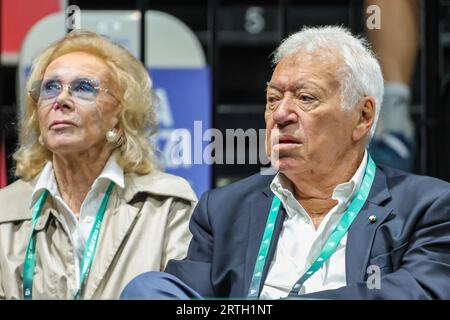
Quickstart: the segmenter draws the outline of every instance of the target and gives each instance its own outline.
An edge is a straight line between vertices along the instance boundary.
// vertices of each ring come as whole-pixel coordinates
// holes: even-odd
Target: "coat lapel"
[[[105,216],[102,224],[99,242],[96,249],[101,248],[101,250],[97,250],[88,276],[86,288],[84,288],[84,299],[91,299],[104,277],[108,269],[116,255],[124,239],[131,231],[134,225],[140,209],[126,203],[122,203],[118,208],[110,209],[105,212]]]
[[[167,197],[177,197],[192,202],[196,201],[195,193],[192,191],[187,182],[174,176],[156,170],[147,175],[138,175],[134,173],[129,173],[125,174],[125,190],[113,192],[115,199],[114,209],[107,209],[104,218],[100,232],[99,241],[95,255],[84,290],[83,296],[86,300],[92,298],[99,287],[110,267],[117,255],[125,239],[132,231],[139,216],[141,209],[137,204],[145,199],[140,199],[138,195],[151,195]]]
[[[385,174],[377,167],[376,175],[367,200],[363,208],[352,224],[348,232],[346,250],[346,274],[347,284],[363,281],[366,273],[366,269],[370,255],[376,230],[390,214],[392,210],[383,206],[383,202],[391,198],[387,185]],[[371,215],[376,216],[376,222],[372,223],[368,220]]]
[[[243,296],[247,296],[251,281],[258,253],[263,236],[271,205],[273,198],[273,194],[268,185],[262,192],[260,190],[255,196],[255,198],[250,201],[249,210],[250,215],[248,229],[249,239],[246,254],[244,280],[244,289]],[[275,226],[274,231],[262,277],[261,284],[263,284],[268,271],[269,266],[274,254],[281,230],[285,214],[284,213],[284,208],[279,213]]]
[[[286,212],[282,204],[281,203],[280,211],[275,224],[273,236],[269,249],[269,250],[265,266],[264,267],[261,283],[263,284],[265,282],[270,266],[275,254],[279,238],[280,238],[281,233],[284,221],[286,216]],[[262,285],[260,288],[260,294],[262,290]]]

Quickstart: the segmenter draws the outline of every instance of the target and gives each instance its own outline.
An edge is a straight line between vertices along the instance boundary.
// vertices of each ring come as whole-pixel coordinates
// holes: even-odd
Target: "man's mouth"
[[[301,141],[298,139],[292,136],[288,135],[281,135],[277,137],[276,137],[272,140],[272,144],[273,146],[280,145],[297,145],[301,144]]]

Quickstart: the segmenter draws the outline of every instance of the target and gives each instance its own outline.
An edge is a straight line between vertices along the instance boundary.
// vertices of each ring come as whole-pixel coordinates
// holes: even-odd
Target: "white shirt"
[[[108,186],[111,181],[123,190],[124,186],[124,174],[122,169],[117,163],[115,155],[111,155],[99,176],[95,180],[81,206],[78,220],[76,216],[62,198],[59,192],[51,160],[46,164],[37,182],[32,194],[31,208],[46,189],[52,197],[56,207],[55,209],[60,213],[63,221],[64,227],[69,233],[75,255],[75,267],[78,286],[80,281],[80,272],[82,256],[99,208],[106,192]]]
[[[367,163],[367,151],[365,151],[364,157],[356,172],[349,182],[337,185],[333,192],[332,199],[337,200],[338,204],[327,213],[317,230],[316,230],[312,220],[306,211],[294,197],[292,183],[283,175],[279,173],[275,176],[271,184],[271,189],[280,199],[286,211],[287,215],[283,224],[275,255],[268,272],[260,298],[265,299],[277,299],[287,297],[293,286],[307,270],[319,255],[326,241],[337,225],[344,212],[350,204],[353,197],[357,192],[363,179]],[[332,255],[304,284],[300,290],[300,295],[324,290],[335,289],[346,285],[345,254],[347,238],[347,233],[342,239]]]

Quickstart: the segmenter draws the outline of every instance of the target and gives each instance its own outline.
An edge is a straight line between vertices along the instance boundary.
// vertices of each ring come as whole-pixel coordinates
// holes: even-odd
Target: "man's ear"
[[[356,125],[353,131],[352,137],[355,142],[357,142],[366,137],[369,133],[371,128],[374,123],[375,119],[375,106],[376,108],[374,97],[368,96],[362,99],[358,104],[356,108],[357,112],[356,117]]]

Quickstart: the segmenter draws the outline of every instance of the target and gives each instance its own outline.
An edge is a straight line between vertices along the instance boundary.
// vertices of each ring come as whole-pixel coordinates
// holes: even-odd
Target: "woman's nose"
[[[56,96],[54,106],[56,108],[62,108],[66,109],[69,108],[69,109],[73,108],[72,96],[69,90],[68,86],[64,86],[59,94]]]

